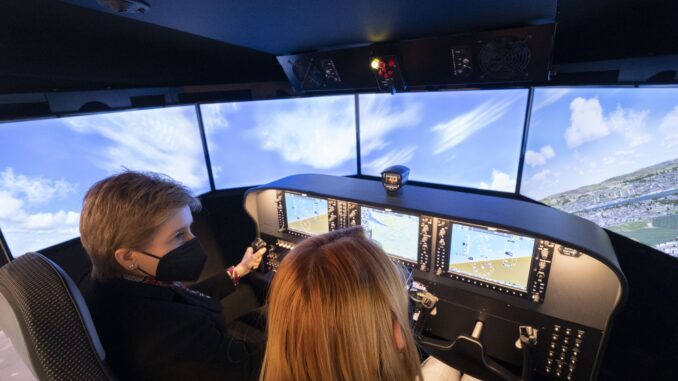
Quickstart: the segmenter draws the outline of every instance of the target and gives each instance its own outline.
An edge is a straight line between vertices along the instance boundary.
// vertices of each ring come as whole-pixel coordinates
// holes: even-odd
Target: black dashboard
[[[295,244],[306,237],[356,225],[362,226],[370,237],[379,243],[394,261],[411,269],[419,295],[426,296],[428,305],[415,307],[415,333],[422,348],[439,359],[470,374],[488,380],[539,379],[588,380],[595,378],[613,318],[624,300],[627,286],[606,232],[593,223],[542,205],[500,197],[411,186],[406,186],[399,195],[388,194],[376,181],[320,175],[296,175],[249,190],[245,197],[245,208],[256,223],[259,235],[270,247],[264,265],[266,271],[275,272],[281,260]]]

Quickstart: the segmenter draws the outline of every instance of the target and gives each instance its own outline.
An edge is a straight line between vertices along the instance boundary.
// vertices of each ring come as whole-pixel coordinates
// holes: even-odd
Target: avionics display
[[[451,240],[449,264],[449,272],[471,277],[498,285],[517,289],[523,291],[527,291],[528,281],[531,261],[535,243],[533,238],[461,224],[453,224]]]
[[[417,262],[418,250],[419,217],[411,215],[398,213],[391,211],[361,206],[361,224],[365,229],[368,235],[379,243],[387,254],[396,256],[411,262]]]
[[[328,221],[328,204],[326,199],[311,197],[300,194],[284,192],[285,204],[285,208],[287,219],[287,226],[289,230],[312,236],[329,232]]]

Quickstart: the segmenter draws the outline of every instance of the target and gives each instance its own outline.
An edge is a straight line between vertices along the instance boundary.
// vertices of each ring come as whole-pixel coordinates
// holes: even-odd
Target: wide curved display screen
[[[77,237],[82,199],[89,187],[103,178],[127,170],[159,172],[168,175],[190,188],[196,194],[208,192],[210,187],[195,107],[188,106],[145,110],[140,110],[28,121],[0,123],[0,135],[3,139],[0,154],[0,227],[14,257],[29,251],[36,251]]]
[[[678,88],[554,88],[550,89],[535,89],[521,188],[522,194],[554,207],[590,220],[604,227],[669,254],[678,257]]]
[[[351,95],[229,103],[200,105],[216,188],[221,189],[260,185],[288,175],[306,173],[318,173],[343,176],[357,174],[357,163],[355,112],[355,98]]]
[[[409,180],[507,192],[515,192],[526,110],[528,90],[524,89],[508,90],[427,92],[395,94],[368,94],[359,96],[361,171],[365,175],[379,176],[383,170],[392,165],[404,165],[410,168]]]

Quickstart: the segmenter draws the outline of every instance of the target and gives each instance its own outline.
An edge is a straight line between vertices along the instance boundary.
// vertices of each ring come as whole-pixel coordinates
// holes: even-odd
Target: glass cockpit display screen
[[[479,227],[464,225],[454,223],[452,231],[449,264],[449,272],[474,278],[501,286],[527,291],[528,280],[530,272],[531,261],[535,243],[535,239],[505,232]]]
[[[399,213],[391,211],[361,206],[361,224],[369,236],[380,244],[385,252],[390,255],[398,257],[411,262],[417,262],[418,251],[419,217],[411,215]]]
[[[287,221],[287,226],[289,230],[312,236],[329,232],[328,221],[328,203],[326,199],[317,198],[295,193],[284,192],[285,204],[285,209]]]

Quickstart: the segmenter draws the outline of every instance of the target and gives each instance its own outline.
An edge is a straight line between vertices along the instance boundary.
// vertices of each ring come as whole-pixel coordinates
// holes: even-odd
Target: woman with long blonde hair
[[[364,231],[358,227],[329,233],[307,239],[294,248],[283,261],[272,283],[269,296],[268,335],[265,357],[260,377],[260,381],[412,381],[422,379],[418,351],[409,327],[408,314],[408,301],[404,276],[378,245],[364,235]]]

